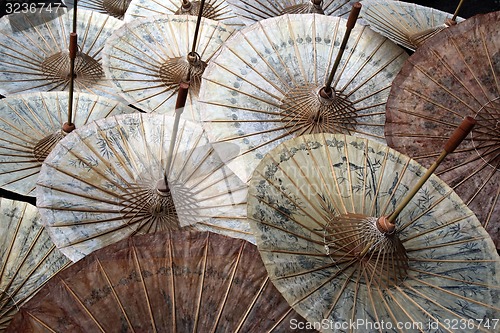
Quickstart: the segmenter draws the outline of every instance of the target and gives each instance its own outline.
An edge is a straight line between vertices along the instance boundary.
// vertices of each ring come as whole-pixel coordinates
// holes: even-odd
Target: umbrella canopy
[[[220,52],[212,59],[204,73],[200,97],[200,112],[203,123],[212,142],[228,142],[237,144],[241,150],[241,155],[229,162],[228,166],[239,176],[246,181],[264,155],[279,143],[291,137],[308,133],[322,132],[345,133],[370,137],[384,142],[385,105],[393,79],[408,56],[404,51],[389,40],[360,25],[355,26],[333,82],[334,99],[323,99],[318,92],[324,86],[337,54],[346,28],[346,20],[317,14],[297,15],[285,15],[264,20],[239,31],[225,43]]]
[[[490,238],[474,215],[453,191],[436,176],[432,175],[396,219],[395,229],[386,229],[377,218],[391,213],[399,202],[425,172],[424,168],[406,156],[382,144],[365,139],[336,134],[311,134],[291,139],[270,152],[257,167],[249,185],[248,214],[262,258],[273,283],[297,312],[310,322],[330,321],[332,325],[325,328],[324,332],[337,331],[355,322],[354,331],[365,332],[374,330],[414,332],[421,331],[454,331],[450,323],[470,320],[470,331],[488,331],[482,324],[480,318],[498,318],[500,311],[498,304],[500,289],[500,259]],[[398,322],[407,329],[399,329]],[[352,220],[341,217],[350,216]]]
[[[105,55],[104,59],[106,74],[121,92],[122,96],[131,103],[148,112],[173,112],[179,84],[191,74],[191,83],[184,115],[192,119],[198,119],[194,101],[197,101],[201,80],[201,76],[212,56],[219,50],[223,42],[232,34],[233,30],[218,22],[202,18],[196,48],[197,56],[187,56],[191,52],[197,18],[193,16],[183,15],[165,15],[139,19],[126,24],[109,39],[105,49]]]
[[[35,196],[36,182],[42,163],[54,147],[66,134],[62,129],[63,125],[67,120],[69,96],[68,92],[41,92],[37,93],[19,94],[0,100],[0,113],[2,117],[0,121],[0,187],[24,195]],[[75,93],[73,97],[73,124],[78,128],[94,120],[117,114],[132,113],[136,111],[116,101],[94,95],[83,93]]]
[[[118,19],[123,19],[126,12],[132,0],[78,0],[78,8],[97,12],[109,15]],[[74,0],[65,0],[66,4],[70,7],[74,7]]]
[[[171,0],[159,1],[155,0],[151,1],[145,0],[132,0],[123,20],[127,22],[131,21],[137,18],[150,17],[156,15],[168,15],[172,14],[177,15],[190,15],[197,16],[199,12],[201,1]],[[202,16],[209,19],[220,22],[234,29],[242,28],[243,24],[241,21],[228,5],[226,0],[206,0],[203,9]]]
[[[44,332],[48,329],[59,332],[92,332],[97,331],[114,332],[291,332],[290,323],[304,324],[304,320],[290,307],[270,282],[255,246],[244,241],[209,233],[173,232],[132,237],[93,253],[58,275],[30,302],[24,306],[9,328],[10,332]]]
[[[7,96],[11,94],[23,92],[50,91],[68,90],[70,69],[69,50],[69,37],[72,27],[73,11],[69,11],[51,20],[37,20],[35,15],[15,14],[14,18],[7,15],[0,20],[0,54],[2,58],[0,65],[0,94]],[[103,14],[79,9],[77,17],[78,50],[75,62],[75,78],[74,89],[78,92],[85,92],[113,98],[119,98],[112,84],[105,77],[102,65],[102,51],[105,42],[116,29],[122,25],[122,21]]]
[[[438,148],[464,116],[476,117],[477,123],[471,135],[436,173],[453,188],[469,207],[473,210],[492,237],[498,249],[500,246],[500,138],[500,88],[498,81],[500,74],[500,28],[498,24],[500,17],[500,11],[488,14],[476,16],[444,31],[420,48],[410,58],[396,78],[387,105],[387,115],[386,134],[388,144],[414,158],[425,166],[429,166],[429,162],[438,152]]]
[[[326,0],[322,1],[318,0],[276,0],[278,1],[266,0],[261,1],[253,0],[227,0],[230,6],[246,25],[251,25],[261,20],[285,14],[300,14],[315,13],[347,18],[352,6],[357,1],[351,0]]]
[[[33,206],[26,203],[0,198],[0,331],[4,331],[20,307],[32,297],[51,277],[64,268],[69,265],[69,261],[55,246],[43,228],[38,210]]]
[[[103,119],[76,130],[66,136],[45,160],[38,180],[37,203],[49,233],[62,252],[74,261],[99,248],[137,233],[151,233],[163,230],[173,230],[194,225],[199,230],[207,230],[247,239],[252,239],[246,219],[246,201],[247,187],[225,166],[208,142],[201,127],[193,123],[181,120],[179,127],[170,169],[165,171],[170,158],[167,154],[173,129],[173,118],[165,115],[141,114],[131,114]],[[167,185],[163,182],[167,172]]]
[[[444,28],[465,20],[460,17],[456,17],[455,22],[449,21],[454,15],[436,9],[402,1],[370,0],[362,0],[363,8],[359,16],[369,24],[371,29],[389,38],[393,41],[413,51],[423,44],[426,40]]]

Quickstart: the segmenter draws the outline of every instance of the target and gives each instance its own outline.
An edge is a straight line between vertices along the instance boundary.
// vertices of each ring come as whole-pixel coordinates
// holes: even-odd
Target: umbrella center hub
[[[79,51],[75,59],[74,72],[75,83],[79,83],[83,86],[88,86],[97,83],[104,75],[104,74],[101,64],[90,56]],[[69,53],[67,52],[59,52],[47,58],[42,62],[41,67],[42,71],[46,77],[54,83],[57,83],[63,85],[67,85],[70,80],[70,70],[71,72]]]
[[[183,1],[182,5],[173,15],[187,15],[198,16],[199,11],[201,6],[201,1]],[[209,3],[205,3],[203,8],[202,17],[213,19],[217,19],[217,10]]]
[[[123,17],[131,1],[132,0],[103,0],[102,4],[105,11],[110,15],[114,17],[121,18]]]
[[[318,93],[320,89],[315,86],[301,86],[294,88],[287,92],[280,102],[281,116],[281,120],[287,130],[292,134],[335,133],[349,134],[355,130],[356,123],[357,111],[354,107],[352,102],[348,100],[346,96],[338,92],[334,92],[331,98],[324,98]]]
[[[482,160],[498,172],[500,169],[500,97],[485,104],[477,113],[475,117],[477,122],[472,131],[471,138],[472,136],[472,144],[476,152]]]
[[[38,141],[36,145],[33,148],[33,155],[39,163],[43,163],[46,158],[56,145],[65,135],[65,134],[60,130],[47,136]]]
[[[354,280],[359,281],[367,285],[374,284],[387,288],[398,284],[406,278],[408,269],[408,257],[406,251],[392,225],[373,217],[357,214],[345,214],[333,218],[325,229],[325,250],[334,262],[342,262],[348,259],[350,266],[344,271]]]
[[[181,57],[171,58],[161,65],[159,72],[159,77],[168,88],[171,89],[178,86],[181,82],[186,81],[190,78],[190,92],[196,96],[198,96],[201,82],[201,78],[206,67],[207,67],[207,63],[201,60],[199,57]]]

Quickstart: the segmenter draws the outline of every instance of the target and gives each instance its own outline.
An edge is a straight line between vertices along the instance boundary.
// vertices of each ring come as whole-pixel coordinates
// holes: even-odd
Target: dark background
[[[486,13],[500,10],[500,0],[465,0],[459,13],[457,15],[464,18],[468,18],[475,15],[475,14]],[[406,2],[418,4],[424,6],[430,7],[450,13],[454,13],[457,6],[458,6],[459,0],[443,0],[439,1],[421,0],[415,1],[404,1]]]

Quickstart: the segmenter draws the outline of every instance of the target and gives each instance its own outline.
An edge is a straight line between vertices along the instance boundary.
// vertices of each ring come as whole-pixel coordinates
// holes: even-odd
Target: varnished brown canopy
[[[500,11],[488,14],[476,16],[443,31],[427,42],[412,55],[394,81],[387,105],[386,139],[389,145],[413,157],[425,166],[429,166],[439,153],[446,139],[465,116],[475,117],[477,123],[471,135],[465,140],[454,154],[450,155],[437,171],[438,175],[454,189],[474,212],[490,234],[499,249],[500,242],[500,93]]]
[[[22,309],[9,328],[8,332],[45,332],[47,327],[58,332],[97,332],[101,329],[106,332],[249,332],[290,332],[290,321],[304,322],[302,318],[291,308],[271,283],[255,246],[245,241],[210,233],[189,232],[185,231],[138,236],[127,239],[93,253],[58,275],[27,304]]]

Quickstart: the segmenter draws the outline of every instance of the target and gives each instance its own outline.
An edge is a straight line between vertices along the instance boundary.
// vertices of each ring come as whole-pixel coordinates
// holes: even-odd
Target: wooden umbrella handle
[[[75,59],[77,54],[77,34],[73,32],[70,33],[69,46],[69,55],[70,59]]]
[[[350,12],[346,25],[347,29],[352,30],[355,26],[357,20],[359,16],[362,6],[360,2],[355,2],[357,3],[354,3]]]
[[[445,144],[444,149],[448,154],[452,153],[468,135],[471,131],[475,125],[477,121],[473,118],[468,115],[462,122]]]
[[[396,218],[404,208],[411,200],[417,192],[423,185],[440,164],[448,154],[454,151],[457,147],[464,139],[470,132],[476,123],[475,119],[471,117],[466,117],[459,126],[454,132],[447,142],[442,152],[438,158],[429,168],[426,172],[419,180],[412,190],[410,191],[396,208],[392,214],[388,217],[388,223],[395,223]]]
[[[185,106],[188,94],[189,88],[189,83],[185,82],[181,82],[179,86],[178,95],[176,100],[175,109],[176,110],[182,109]]]

